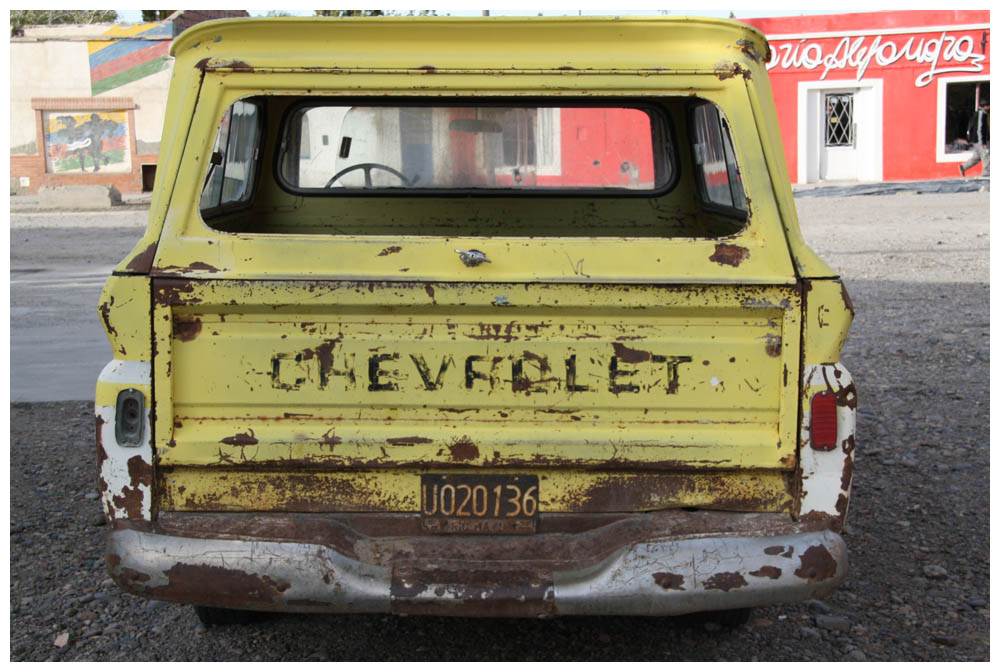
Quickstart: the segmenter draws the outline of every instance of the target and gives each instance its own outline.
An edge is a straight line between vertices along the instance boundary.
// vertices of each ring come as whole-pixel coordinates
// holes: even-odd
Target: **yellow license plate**
[[[422,474],[421,479],[421,512],[423,530],[434,533],[461,534],[530,534],[536,531],[538,512],[538,477],[529,475]]]

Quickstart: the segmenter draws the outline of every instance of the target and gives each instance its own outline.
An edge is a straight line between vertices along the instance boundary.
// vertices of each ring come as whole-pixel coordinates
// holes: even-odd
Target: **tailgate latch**
[[[480,265],[482,263],[491,263],[484,253],[475,249],[471,249],[467,251],[456,249],[455,252],[459,254],[461,260],[466,266],[473,267]]]

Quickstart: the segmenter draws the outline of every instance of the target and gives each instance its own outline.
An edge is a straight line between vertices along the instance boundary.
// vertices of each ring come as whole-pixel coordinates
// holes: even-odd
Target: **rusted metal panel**
[[[640,613],[657,614],[740,608],[806,599],[829,594],[842,582],[847,570],[846,550],[840,537],[830,531],[785,537],[718,537],[642,543],[629,547],[624,553],[611,555],[603,562],[583,570],[556,572],[554,576],[554,602],[561,615],[581,614],[624,615]],[[764,547],[776,542],[792,550],[791,557],[766,555]]]
[[[362,469],[336,470],[205,468],[161,467],[159,485],[162,490],[161,511],[378,512],[416,512],[420,510],[420,469]],[[541,512],[621,512],[690,507],[736,511],[790,511],[792,504],[792,472],[774,470],[641,472],[629,471],[582,471],[531,467],[530,471],[539,477],[538,505]],[[498,473],[494,470],[475,470],[477,474]]]
[[[157,528],[141,530],[120,524],[111,534],[108,557],[111,574],[124,589],[141,595],[175,601],[196,601],[217,606],[281,611],[392,612],[403,614],[459,614],[473,616],[545,616],[583,613],[664,615],[747,606],[825,595],[844,579],[847,568],[843,542],[835,533],[799,531],[787,518],[757,520],[753,515],[713,514],[728,521],[722,527],[754,532],[755,536],[686,536],[665,530],[655,516],[634,516],[574,534],[561,533],[519,538],[476,537],[455,544],[455,538],[386,537],[378,540],[323,533],[304,542],[166,535]],[[719,529],[718,521],[689,521],[678,528]],[[756,536],[767,529],[791,532],[780,536]],[[215,590],[206,595],[203,582],[211,582]],[[788,549],[779,555],[769,552],[773,548]]]
[[[556,615],[552,572],[535,569],[492,571],[467,567],[457,567],[449,569],[406,567],[394,567],[390,589],[393,613],[404,615],[437,615],[474,616],[487,614],[492,617],[542,617]]]

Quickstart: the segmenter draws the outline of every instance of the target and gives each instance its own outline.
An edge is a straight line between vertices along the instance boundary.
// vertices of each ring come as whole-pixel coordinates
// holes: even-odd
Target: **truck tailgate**
[[[153,279],[155,430],[161,510],[418,511],[419,475],[424,472],[532,473],[541,477],[539,504],[544,511],[614,511],[689,506],[743,510],[780,510],[791,503],[790,473],[795,468],[801,301],[798,286],[422,283]]]

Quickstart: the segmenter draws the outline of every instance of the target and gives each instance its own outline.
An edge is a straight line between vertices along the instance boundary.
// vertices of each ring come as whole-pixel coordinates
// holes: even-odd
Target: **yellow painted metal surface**
[[[611,461],[726,467],[789,467],[794,455],[797,362],[800,305],[796,287],[581,287],[577,285],[476,285],[267,282],[156,282],[155,300],[157,417],[173,421],[157,425],[162,464],[304,461],[316,465],[423,463],[495,465],[540,464],[591,467]]]
[[[165,145],[146,235],[116,272],[136,277],[114,279],[105,290],[117,322],[146,326],[144,351],[140,326],[117,340],[131,357],[152,361],[158,508],[185,511],[417,511],[420,473],[467,471],[539,475],[541,510],[553,512],[649,510],[685,506],[744,511],[793,511],[802,363],[835,361],[847,329],[837,281],[801,280],[835,275],[806,246],[798,231],[765,66],[768,47],[759,32],[731,21],[669,18],[648,19],[273,21],[208,22],[184,33],[172,47],[176,59],[165,125],[174,141]],[[245,216],[263,223],[234,234],[205,224],[198,203],[219,121],[233,101],[259,95],[292,99],[298,96],[607,98],[678,106],[694,95],[717,105],[730,127],[749,210],[745,228],[726,238],[588,236],[584,227],[561,236],[532,237],[530,220],[558,208],[600,211],[599,199],[573,206],[561,199],[537,200],[535,212],[510,207],[496,217],[528,218],[517,235],[471,236],[395,228],[394,220],[460,219],[462,202],[430,199],[358,199],[356,209],[371,208],[348,235],[336,231],[336,199],[305,198],[282,191],[268,168],[259,176],[259,201]],[[651,197],[607,206],[606,216],[630,218],[665,205]],[[683,216],[706,217],[698,201],[678,191],[673,203]],[[482,249],[492,263],[465,267],[455,249]],[[279,114],[265,127],[267,166],[272,165]],[[266,230],[267,219],[279,214],[296,225],[281,233]],[[692,157],[680,153],[680,171],[693,195]]]
[[[804,337],[803,350],[803,361],[807,364],[832,364],[839,361],[841,350],[845,341],[854,316],[854,310],[846,289],[841,281],[837,279],[813,280],[806,283],[806,309],[803,326]]]
[[[340,510],[415,510],[416,475],[423,471],[478,469],[551,474],[543,504],[554,511],[617,510],[614,500],[583,496],[614,471],[655,468],[659,474],[644,481],[642,507],[721,506],[720,502],[755,502],[748,510],[776,510],[788,502],[785,477],[794,465],[798,391],[796,377],[801,305],[796,287],[690,286],[685,287],[404,283],[335,283],[155,280],[155,366],[158,455],[169,488],[185,494],[168,494],[165,507],[205,506],[212,502],[251,509]],[[259,487],[258,495],[251,499],[233,493]],[[292,471],[306,469],[293,484]]]
[[[716,281],[719,269],[711,260],[715,246],[707,241],[616,241],[615,258],[628,257],[627,272],[619,264],[607,263],[608,241],[585,239],[538,240],[496,251],[502,262],[469,273],[432,240],[413,235],[402,240],[419,264],[389,266],[372,259],[385,245],[362,237],[341,236],[321,248],[311,236],[273,235],[266,246],[244,235],[221,235],[204,225],[197,213],[197,193],[207,170],[211,143],[219,119],[232,101],[255,94],[454,96],[551,96],[656,97],[697,95],[720,105],[736,133],[735,149],[751,206],[750,226],[728,243],[750,251],[741,265],[727,273],[725,282],[788,283],[796,276],[787,254],[764,245],[788,234],[796,264],[808,256],[810,268],[822,270],[798,234],[789,188],[772,190],[771,171],[780,179],[783,162],[766,74],[767,43],[756,29],[733,22],[679,17],[629,18],[611,20],[587,18],[480,20],[455,19],[289,20],[210,21],[190,30],[172,44],[176,60],[165,128],[185,141],[183,160],[178,161],[179,142],[165,154],[165,184],[158,186],[145,244],[160,241],[156,264],[159,269],[189,269],[187,275],[211,277],[294,277],[387,278],[468,281],[577,281],[581,282]],[[568,278],[561,266],[565,254],[578,272]],[[171,196],[170,212],[159,210],[161,193]],[[341,45],[335,62],[331,62],[330,43]],[[340,261],[332,273],[328,261],[332,254]],[[194,260],[208,265],[190,268]]]
[[[149,321],[148,317],[151,309],[150,280],[145,277],[111,276],[102,290],[98,306],[98,312],[110,343],[115,359],[148,362],[151,358],[151,342]]]

